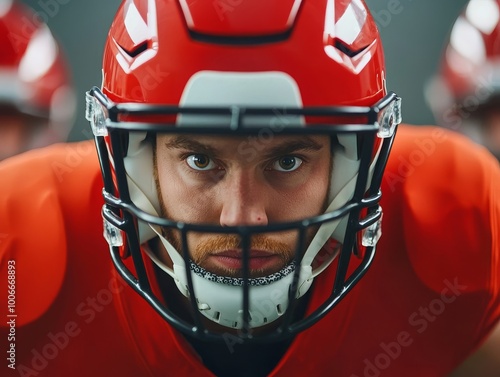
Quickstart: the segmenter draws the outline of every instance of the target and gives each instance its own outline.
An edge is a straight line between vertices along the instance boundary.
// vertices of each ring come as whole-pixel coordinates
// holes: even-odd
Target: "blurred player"
[[[426,98],[436,118],[438,124],[465,134],[473,140],[487,147],[496,157],[500,160],[500,0],[471,0],[454,24],[445,48],[438,74],[429,85],[426,92]]]
[[[75,107],[74,97],[67,70],[60,47],[45,24],[41,23],[31,10],[16,1],[1,1],[0,9],[0,160],[33,148],[45,146],[56,142],[65,141],[72,126]]]

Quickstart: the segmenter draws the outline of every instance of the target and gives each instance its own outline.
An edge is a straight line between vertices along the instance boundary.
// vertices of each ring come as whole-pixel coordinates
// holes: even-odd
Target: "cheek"
[[[308,201],[312,211],[313,215],[320,214],[324,209],[325,202],[327,198],[329,186],[330,177],[330,173],[329,169],[317,169],[308,180],[303,190],[302,195],[304,200]]]
[[[195,184],[193,180],[188,177],[180,164],[158,163],[158,178],[165,215],[169,218],[177,221],[192,222],[196,223],[204,221],[209,213],[213,212],[209,204],[214,202],[210,197],[210,191],[202,188]]]
[[[329,168],[322,166],[318,166],[311,170],[301,185],[286,193],[281,200],[275,200],[277,213],[276,218],[290,220],[296,220],[321,214],[323,212],[328,193],[329,183]]]

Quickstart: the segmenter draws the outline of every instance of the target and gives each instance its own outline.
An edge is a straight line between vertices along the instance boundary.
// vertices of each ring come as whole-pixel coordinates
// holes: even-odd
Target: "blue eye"
[[[294,156],[285,156],[278,159],[272,164],[272,168],[278,171],[283,172],[290,172],[295,170],[299,168],[303,161],[302,159]]]
[[[186,161],[189,167],[196,170],[201,171],[206,171],[214,169],[216,165],[207,155],[201,154],[194,154],[187,157]]]

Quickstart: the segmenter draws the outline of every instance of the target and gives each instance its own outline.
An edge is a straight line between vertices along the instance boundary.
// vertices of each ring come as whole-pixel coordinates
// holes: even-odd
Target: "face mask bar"
[[[325,124],[316,123],[287,128],[282,134],[357,134],[360,141],[358,147],[360,164],[352,200],[340,208],[327,213],[300,221],[270,224],[265,226],[245,226],[223,227],[212,225],[182,223],[158,217],[140,209],[133,202],[130,196],[123,158],[127,152],[128,133],[133,132],[157,133],[162,132],[237,136],[256,135],[263,128],[250,125],[252,117],[276,115],[277,110],[272,108],[246,108],[234,106],[221,108],[185,107],[130,103],[114,104],[95,86],[87,94],[86,118],[90,121],[94,134],[104,182],[103,195],[105,202],[102,212],[104,220],[104,234],[110,246],[112,260],[121,275],[135,291],[141,295],[168,323],[181,332],[200,339],[216,341],[227,341],[228,333],[209,331],[203,324],[200,309],[194,299],[190,300],[193,313],[193,323],[179,317],[163,304],[153,291],[144,262],[138,232],[138,221],[180,231],[182,248],[179,252],[184,260],[189,297],[195,297],[187,240],[189,232],[239,235],[243,254],[242,279],[242,325],[238,332],[238,341],[253,342],[277,341],[289,338],[308,328],[325,316],[344,297],[366,272],[373,260],[376,244],[380,236],[380,225],[382,212],[378,204],[381,198],[380,185],[397,126],[401,121],[401,99],[392,92],[372,107],[331,107],[287,108],[278,110],[280,114],[321,119],[340,117],[344,119],[365,119],[366,123]],[[254,335],[251,326],[249,255],[251,235],[276,232],[295,229],[298,233],[297,249],[292,263],[295,267],[288,295],[288,307],[282,316],[279,325],[269,333]],[[301,274],[300,264],[306,245],[306,232],[309,227],[333,221],[348,216],[346,234],[339,257],[335,280],[331,295],[309,315],[296,321],[293,314],[298,304],[296,295]],[[175,123],[154,123],[139,120],[157,116],[178,116],[182,114],[211,115],[223,115],[229,119],[229,123],[221,127],[191,126],[180,127]],[[361,262],[354,272],[347,275],[358,232],[363,234],[362,242],[366,249]],[[378,157],[368,186],[370,168],[377,137],[382,139]],[[135,269],[135,274],[125,265],[123,249],[128,249]],[[360,219],[360,212],[366,208],[366,215]]]

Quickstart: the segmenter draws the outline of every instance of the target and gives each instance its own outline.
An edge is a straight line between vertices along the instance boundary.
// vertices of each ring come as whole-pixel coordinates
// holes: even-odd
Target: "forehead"
[[[278,135],[254,136],[188,135],[164,135],[157,135],[157,148],[171,150],[186,150],[201,153],[205,153],[221,155],[242,155],[252,151],[264,154],[269,153],[290,153],[301,150],[318,151],[329,145],[330,136],[322,135]]]

